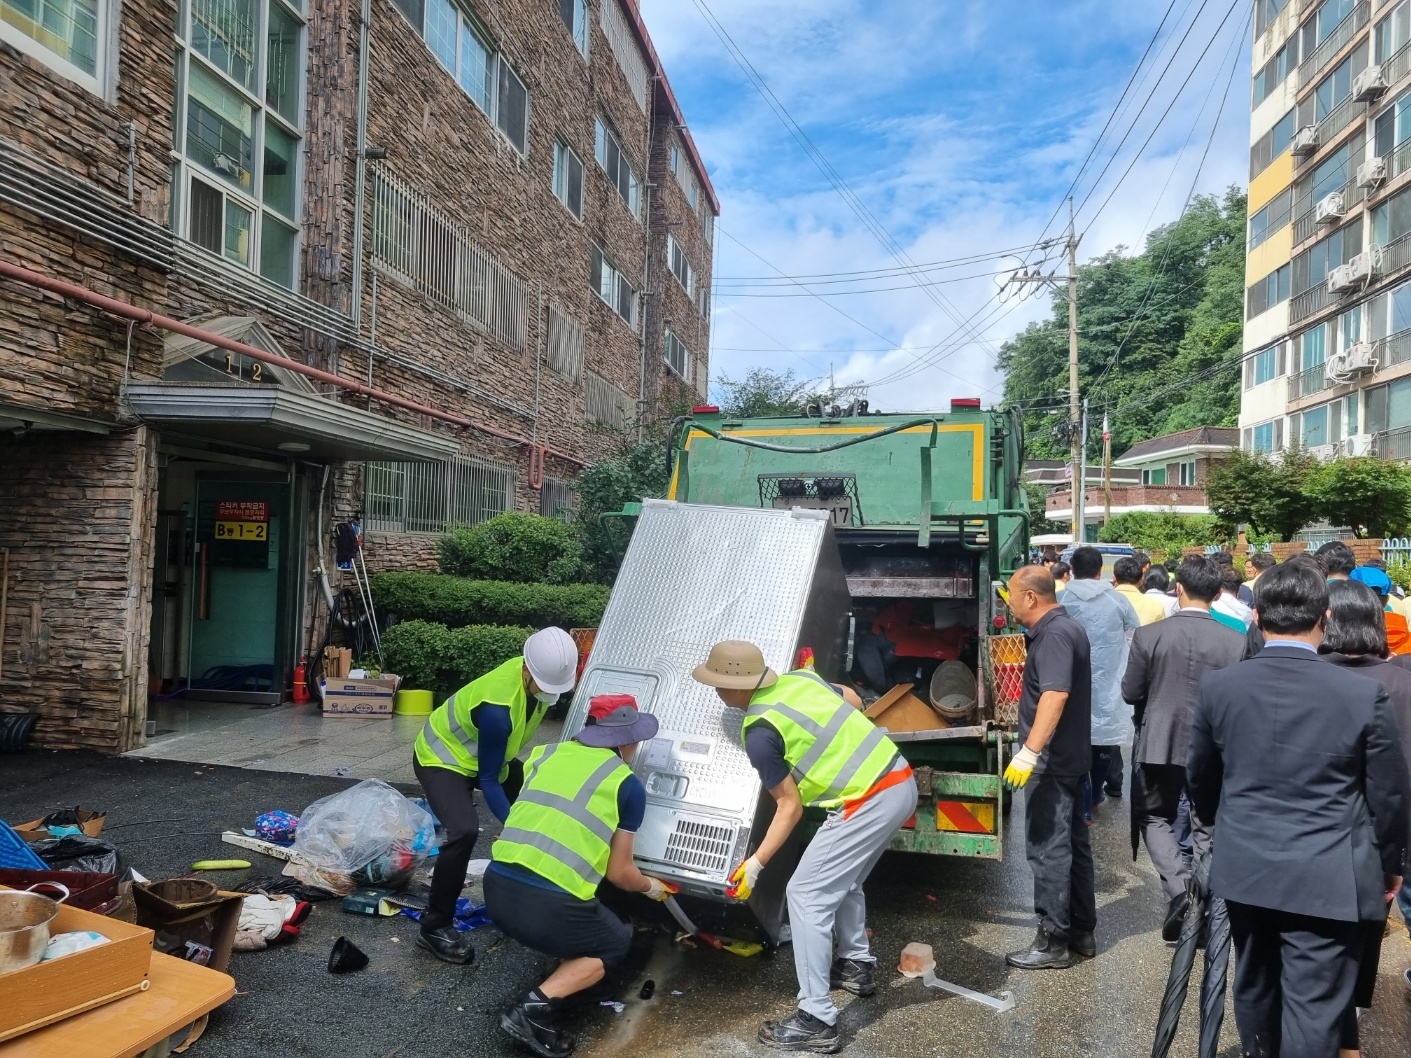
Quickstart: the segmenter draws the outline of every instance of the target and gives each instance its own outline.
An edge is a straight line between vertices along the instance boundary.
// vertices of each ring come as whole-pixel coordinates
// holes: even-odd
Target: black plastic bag
[[[126,864],[115,846],[103,840],[81,836],[65,836],[29,844],[30,849],[54,870],[61,870],[123,875],[126,869]]]

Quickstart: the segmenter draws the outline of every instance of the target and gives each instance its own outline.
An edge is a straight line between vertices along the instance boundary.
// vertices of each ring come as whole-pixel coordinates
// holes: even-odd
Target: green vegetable
[[[227,859],[225,860],[204,860],[193,863],[191,869],[200,871],[211,870],[245,869],[251,867],[251,863],[245,860],[235,859]]]

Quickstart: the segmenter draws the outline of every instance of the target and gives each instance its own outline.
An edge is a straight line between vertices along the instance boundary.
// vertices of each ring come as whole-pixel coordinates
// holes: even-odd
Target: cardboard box
[[[867,708],[864,714],[883,730],[897,733],[947,729],[950,725],[925,702],[911,693],[914,684],[902,684],[893,688]]]
[[[246,894],[218,891],[214,900],[195,905],[189,914],[159,912],[151,904],[138,906],[138,922],[157,935],[152,943],[157,949],[175,957],[186,959],[222,972],[227,971],[244,899]],[[211,951],[204,961],[192,956],[201,949],[185,949],[187,940]]]
[[[354,679],[350,678],[328,679],[320,681],[322,691],[324,715],[376,718],[389,718],[393,715],[396,691],[400,682],[400,676],[385,674],[379,678]]]
[[[84,835],[91,838],[100,837],[106,818],[106,813],[87,809],[80,806],[75,809],[78,825]],[[14,825],[13,829],[27,842],[36,842],[48,840],[54,836],[43,824],[42,819],[37,819],[29,822]]]
[[[326,679],[334,679],[347,677],[352,668],[352,653],[350,648],[330,647],[325,648],[322,663],[322,677]]]
[[[0,976],[0,1042],[146,989],[152,953],[153,931],[62,904],[50,927],[51,936],[66,932],[92,930],[109,938],[110,943]]]

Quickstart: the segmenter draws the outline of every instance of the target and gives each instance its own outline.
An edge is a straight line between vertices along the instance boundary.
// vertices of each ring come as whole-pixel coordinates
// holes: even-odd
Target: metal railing
[[[1353,9],[1309,55],[1298,68],[1299,79],[1297,84],[1301,88],[1306,87],[1313,79],[1370,19],[1370,2],[1362,0]]]
[[[528,285],[491,254],[470,238],[467,227],[450,214],[432,205],[426,193],[415,189],[384,165],[376,164],[371,173],[372,209],[371,248],[374,261],[386,272],[485,331],[510,348],[522,352],[527,347]]]
[[[1328,387],[1325,370],[1325,364],[1320,362],[1289,376],[1289,382],[1288,401],[1295,401],[1320,391]]]
[[[1384,538],[1381,545],[1381,556],[1384,562],[1388,563],[1397,562],[1404,563],[1411,562],[1411,538],[1403,537],[1399,538]]]
[[[1307,290],[1293,297],[1290,301],[1290,322],[1296,322],[1314,314],[1335,303],[1340,295],[1329,292],[1326,281],[1322,281]]]
[[[549,368],[576,385],[582,378],[585,346],[585,327],[554,301],[548,306],[548,321],[545,351],[545,358]]]
[[[1355,121],[1361,119],[1368,109],[1368,104],[1348,96],[1319,121],[1316,126],[1316,136],[1317,150],[1306,157],[1305,161],[1315,156],[1317,152],[1327,145],[1342,131]]]
[[[1372,446],[1372,453],[1381,459],[1411,460],[1411,427],[1404,427],[1374,434]]]
[[[1375,343],[1374,351],[1380,368],[1384,368],[1397,365],[1411,360],[1411,328],[1389,336]]]
[[[1379,248],[1380,252],[1380,259],[1377,274],[1373,277],[1374,281],[1397,271],[1411,264],[1411,233],[1408,233]]]
[[[1404,45],[1389,57],[1383,65],[1384,69],[1384,80],[1387,85],[1394,85],[1411,70],[1411,43]]]
[[[601,25],[610,48],[617,59],[634,98],[642,110],[646,113],[649,72],[647,64],[637,44],[635,36],[628,25],[627,16],[617,7],[619,0],[603,0],[601,7]]]
[[[366,462],[364,469],[364,524],[369,531],[408,533],[441,533],[448,524],[477,524],[514,508],[515,476],[514,467],[475,457],[457,456],[442,463],[410,463]]]
[[[1315,199],[1314,204],[1294,221],[1294,245],[1302,243],[1315,235],[1321,226],[1317,219],[1317,207],[1319,199]],[[1343,195],[1344,214],[1367,199],[1367,189],[1357,186],[1355,175],[1334,192]],[[1326,218],[1329,225],[1339,223],[1343,217],[1335,216]]]

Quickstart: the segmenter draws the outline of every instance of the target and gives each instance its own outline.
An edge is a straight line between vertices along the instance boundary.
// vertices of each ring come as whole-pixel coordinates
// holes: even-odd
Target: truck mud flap
[[[934,772],[930,776],[928,793],[923,787],[915,817],[894,835],[889,847],[894,850],[998,860],[1002,858],[1002,787],[999,775],[990,773]]]

